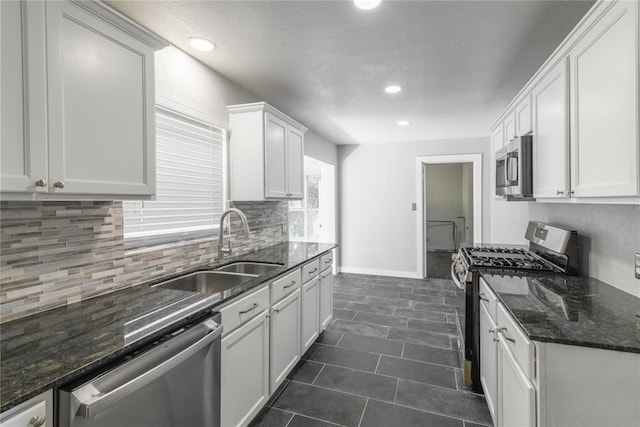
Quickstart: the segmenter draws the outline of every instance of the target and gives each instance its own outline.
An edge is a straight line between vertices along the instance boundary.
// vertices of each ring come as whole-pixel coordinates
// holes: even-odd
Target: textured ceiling
[[[592,5],[593,1],[407,1],[384,0],[379,8],[369,11],[357,10],[350,1],[147,1],[107,1],[114,7],[160,35],[220,73],[288,114],[330,140],[340,144],[393,142],[488,135],[488,128],[492,122]],[[212,52],[197,52],[186,43],[189,36],[202,36],[215,42],[219,48]],[[401,84],[404,89],[400,94],[386,95],[382,88],[391,83]],[[399,127],[395,123],[402,118],[411,121],[411,126]]]

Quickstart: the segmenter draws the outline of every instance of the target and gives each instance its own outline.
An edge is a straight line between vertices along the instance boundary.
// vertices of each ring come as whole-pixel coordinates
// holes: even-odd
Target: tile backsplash
[[[0,323],[75,302],[206,265],[215,261],[217,253],[217,236],[184,242],[127,250],[124,245],[122,203],[118,201],[75,201],[65,202],[1,201],[0,206]],[[238,208],[246,214],[251,230],[250,237],[245,237],[238,216],[231,214],[230,236],[224,240],[230,240],[234,256],[276,244],[288,239],[283,232],[288,221],[288,202],[231,202],[230,206]]]

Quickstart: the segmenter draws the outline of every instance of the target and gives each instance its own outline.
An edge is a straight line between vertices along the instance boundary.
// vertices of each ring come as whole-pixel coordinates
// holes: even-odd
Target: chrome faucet
[[[224,226],[224,220],[226,216],[233,212],[237,214],[240,218],[242,222],[244,231],[246,236],[248,237],[250,232],[247,219],[244,213],[240,210],[236,208],[230,208],[223,212],[220,218],[220,223],[218,243],[218,256],[217,260],[220,261],[222,260],[223,254],[231,254],[231,249],[230,242],[227,240],[228,246],[227,248],[223,248]]]

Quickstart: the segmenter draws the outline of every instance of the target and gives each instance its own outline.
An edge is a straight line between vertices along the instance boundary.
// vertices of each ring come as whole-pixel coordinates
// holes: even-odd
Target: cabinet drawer
[[[227,335],[239,326],[252,318],[264,310],[269,309],[269,287],[265,287],[260,290],[249,295],[219,310],[221,314],[221,320],[223,327],[223,334]]]
[[[533,354],[533,345],[524,332],[520,328],[512,317],[507,311],[502,304],[497,304],[497,322],[499,333],[498,339],[505,344],[528,378],[533,378],[533,365],[534,361]]]
[[[315,259],[302,267],[302,282],[305,283],[317,276],[320,269],[320,259]]]
[[[333,261],[333,252],[330,252],[320,257],[320,267],[321,271],[323,271],[331,267],[332,267]]]
[[[271,287],[271,303],[274,304],[300,287],[301,283],[301,269],[296,269],[296,270],[272,282]]]
[[[495,322],[497,317],[497,298],[495,294],[491,289],[484,279],[481,277],[479,281],[479,292],[480,304],[485,306],[492,320]]]

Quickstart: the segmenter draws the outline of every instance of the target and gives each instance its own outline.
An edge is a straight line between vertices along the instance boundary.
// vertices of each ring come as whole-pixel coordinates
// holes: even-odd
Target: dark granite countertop
[[[236,261],[259,261],[283,264],[281,267],[232,289],[214,294],[205,294],[158,288],[151,283],[138,285],[98,297],[89,299],[63,307],[1,324],[0,329],[0,413],[53,387],[62,385],[106,364],[168,332],[190,322],[208,312],[217,305],[241,294],[336,247],[336,244],[289,242],[262,249],[251,253],[229,258],[218,264],[207,267],[209,269]]]
[[[613,350],[627,352],[640,353],[640,299],[603,282],[595,279],[575,276],[556,276],[514,277],[482,274],[482,276],[496,293],[499,299],[513,316],[531,340]]]

